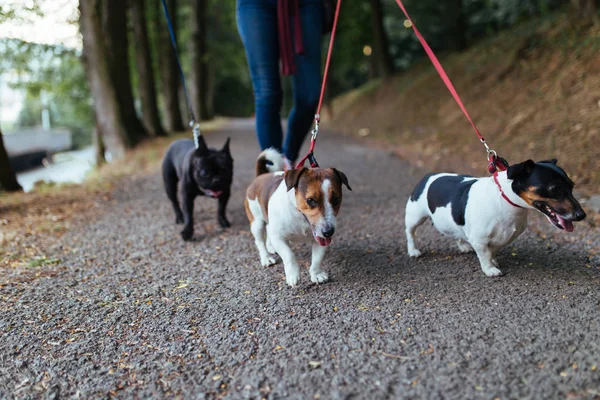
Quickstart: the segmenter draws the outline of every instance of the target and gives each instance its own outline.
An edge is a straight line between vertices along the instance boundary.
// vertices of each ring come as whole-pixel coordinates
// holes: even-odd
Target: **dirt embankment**
[[[584,197],[600,193],[600,161],[598,146],[600,137],[600,26],[574,26],[562,15],[544,20],[531,21],[483,42],[460,54],[440,55],[440,59],[476,124],[492,148],[513,163],[530,158],[537,160],[557,158],[576,183],[576,191]],[[385,82],[372,82],[357,90],[339,97],[333,104],[334,118],[324,124],[349,134],[367,137],[394,147],[398,155],[433,170],[451,170],[480,175],[486,174],[485,152],[469,124],[428,59],[424,59],[418,66]]]

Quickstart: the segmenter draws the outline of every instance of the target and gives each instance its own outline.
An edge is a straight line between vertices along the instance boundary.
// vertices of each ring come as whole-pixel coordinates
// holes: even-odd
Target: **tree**
[[[130,142],[133,146],[148,136],[137,115],[134,104],[130,74],[129,53],[127,22],[127,2],[123,0],[102,0],[103,9],[102,10],[103,33],[106,43],[109,69],[112,80],[117,93],[120,109],[127,131],[130,137]]]
[[[104,145],[114,160],[124,157],[125,149],[132,146],[120,109],[116,90],[110,75],[102,29],[99,5],[99,0],[79,0],[80,18],[80,29],[83,41],[83,59],[94,100],[98,133],[102,137]]]
[[[193,0],[192,5],[191,31],[192,36],[191,41],[192,77],[192,89],[193,103],[197,117],[201,119],[209,119],[213,117],[212,97],[210,95],[210,74],[208,61],[209,57],[207,46],[207,26],[208,22],[207,13],[207,0]]]
[[[151,136],[167,136],[161,124],[157,101],[157,95],[154,77],[154,72],[147,29],[145,14],[145,0],[130,0],[130,14],[133,27],[133,32],[135,43],[136,69],[138,73],[139,90],[142,106],[142,117],[145,127]]]
[[[179,102],[179,89],[181,84],[178,71],[176,56],[171,41],[170,35],[165,22],[162,22],[159,26],[159,53],[164,57],[163,61],[159,65],[159,70],[161,77],[161,89],[164,101],[164,107],[166,127],[167,130],[172,132],[184,130]],[[177,7],[176,0],[167,0],[167,5],[171,19],[174,33],[176,34],[177,30]],[[155,0],[155,4],[160,7],[159,2]],[[158,20],[164,21],[164,17]]]
[[[0,188],[9,192],[22,191],[22,188],[18,182],[16,178],[16,174],[12,168],[7,152],[4,146],[2,134],[0,129]]]
[[[371,0],[371,11],[373,34],[373,55],[372,55],[375,65],[377,76],[385,78],[391,76],[394,72],[394,66],[392,58],[389,51],[389,43],[383,21],[383,13],[381,0]]]

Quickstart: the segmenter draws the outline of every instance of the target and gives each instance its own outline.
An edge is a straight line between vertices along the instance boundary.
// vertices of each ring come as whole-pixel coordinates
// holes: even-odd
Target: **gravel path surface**
[[[216,225],[216,201],[206,198],[196,199],[196,241],[183,243],[158,173],[127,179],[115,193],[102,218],[70,231],[53,256],[62,262],[38,267],[32,279],[22,279],[23,271],[0,271],[6,284],[0,287],[0,398],[268,398],[272,399],[497,398],[596,398],[600,397],[600,270],[589,262],[584,251],[557,245],[528,232],[502,251],[498,259],[506,277],[485,278],[473,254],[459,254],[453,243],[427,227],[421,228],[418,244],[427,254],[416,262],[406,255],[403,227],[404,203],[423,172],[388,154],[327,133],[321,136],[316,155],[323,166],[335,166],[346,173],[354,191],[345,193],[337,232],[324,264],[332,281],[316,286],[308,277],[309,246],[299,246],[295,252],[304,266],[299,287],[292,289],[285,284],[282,264],[261,268],[243,209],[243,192],[252,178],[258,150],[252,129],[240,121],[227,132],[211,134],[206,142],[218,148],[230,134],[236,169],[228,215],[233,227],[225,231]]]

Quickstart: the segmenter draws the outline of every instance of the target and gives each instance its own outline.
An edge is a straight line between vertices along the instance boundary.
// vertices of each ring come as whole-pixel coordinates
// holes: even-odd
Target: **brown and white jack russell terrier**
[[[259,252],[261,265],[266,267],[275,263],[274,253],[278,253],[283,262],[287,285],[297,286],[300,274],[300,268],[289,244],[290,240],[300,238],[305,240],[310,229],[315,240],[312,244],[312,262],[310,268],[311,281],[319,284],[328,280],[328,275],[321,267],[327,246],[331,243],[336,227],[336,217],[342,204],[342,184],[352,191],[345,174],[333,168],[322,169],[318,168],[311,169],[305,168],[284,171],[284,161],[282,155],[274,149],[267,149],[259,155],[256,166],[257,176],[246,191],[245,207],[257,248]]]

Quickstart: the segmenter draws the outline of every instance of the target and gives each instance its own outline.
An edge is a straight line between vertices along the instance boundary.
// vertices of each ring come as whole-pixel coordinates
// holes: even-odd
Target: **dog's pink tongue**
[[[315,238],[320,245],[326,247],[324,246],[328,246],[331,243],[332,239],[333,238],[324,238],[319,236],[315,236]]]
[[[561,217],[557,215],[559,222],[564,229],[568,232],[573,232],[574,228],[573,223],[570,221],[566,220]]]

